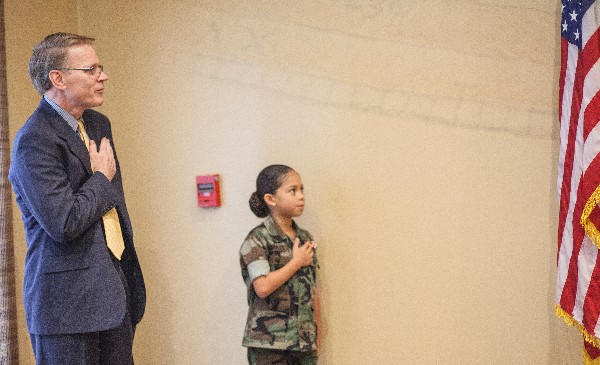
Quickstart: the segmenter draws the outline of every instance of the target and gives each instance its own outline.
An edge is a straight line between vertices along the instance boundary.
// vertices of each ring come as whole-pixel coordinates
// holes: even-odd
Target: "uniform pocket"
[[[289,291],[289,285],[286,283],[272,293],[267,299],[268,299],[269,306],[273,311],[277,311],[283,313],[289,314],[291,306],[291,299]]]
[[[271,268],[271,272],[279,269],[286,265],[290,261],[292,257],[291,251],[288,247],[287,243],[284,240],[284,242],[272,244],[269,248],[269,260]]]

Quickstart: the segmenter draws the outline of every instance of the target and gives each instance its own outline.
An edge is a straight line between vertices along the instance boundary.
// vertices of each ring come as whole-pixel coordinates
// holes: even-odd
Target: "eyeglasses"
[[[104,68],[103,65],[96,65],[95,66],[87,67],[77,68],[67,67],[59,69],[61,70],[78,70],[83,71],[87,73],[96,77],[99,77],[102,72],[104,72]]]

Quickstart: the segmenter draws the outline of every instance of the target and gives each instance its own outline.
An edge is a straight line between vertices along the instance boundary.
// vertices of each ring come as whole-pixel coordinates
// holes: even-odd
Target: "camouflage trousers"
[[[317,365],[317,355],[316,351],[309,352],[293,351],[278,350],[248,347],[248,359],[249,365]]]

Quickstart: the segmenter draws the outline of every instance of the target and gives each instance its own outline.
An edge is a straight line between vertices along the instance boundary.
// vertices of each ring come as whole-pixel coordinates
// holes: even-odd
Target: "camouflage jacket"
[[[269,215],[263,223],[252,230],[246,238],[240,249],[240,261],[242,276],[247,286],[247,290],[249,309],[242,346],[299,351],[315,351],[317,347],[317,332],[314,314],[314,294],[316,286],[316,276],[317,260],[315,254],[312,265],[301,268],[288,281],[266,298],[262,299],[255,293],[252,282],[257,278],[282,267],[292,259],[293,242],[272,219]],[[313,240],[309,232],[300,228],[293,221],[293,226],[302,243]]]

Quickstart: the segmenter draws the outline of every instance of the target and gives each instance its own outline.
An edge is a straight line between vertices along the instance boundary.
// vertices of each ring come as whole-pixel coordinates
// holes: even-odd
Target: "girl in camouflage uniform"
[[[317,261],[313,239],[309,232],[298,227],[293,218],[302,215],[304,208],[304,197],[302,181],[298,173],[289,167],[282,165],[271,165],[262,170],[257,178],[256,189],[249,201],[251,209],[255,215],[266,219],[248,234],[240,249],[240,263],[243,278],[246,284],[249,308],[243,343],[248,349],[248,360],[250,365],[310,365],[317,364],[317,331],[319,319],[319,304],[316,285],[316,275]]]

